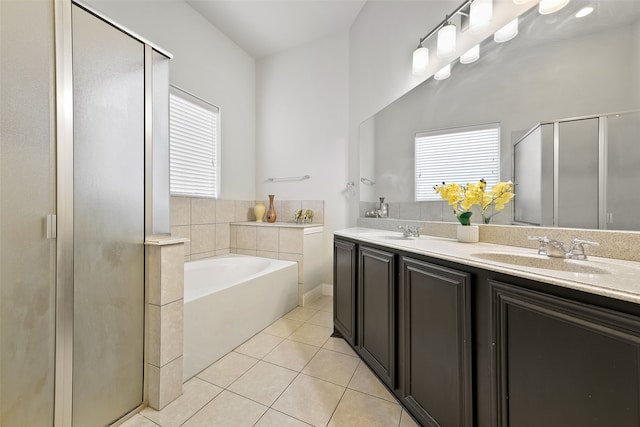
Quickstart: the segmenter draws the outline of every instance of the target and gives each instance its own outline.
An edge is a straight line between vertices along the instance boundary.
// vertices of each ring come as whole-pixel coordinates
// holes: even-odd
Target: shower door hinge
[[[48,214],[45,220],[46,238],[49,239],[55,239],[57,236],[57,218],[55,214]]]

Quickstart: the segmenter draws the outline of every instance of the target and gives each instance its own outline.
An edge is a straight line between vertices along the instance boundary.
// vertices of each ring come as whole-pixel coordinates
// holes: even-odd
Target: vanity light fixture
[[[480,46],[481,45],[477,44],[460,56],[460,63],[465,64],[470,64],[474,62],[479,59],[480,55]]]
[[[514,38],[518,33],[518,17],[494,33],[494,41],[497,43],[502,43],[510,40]]]
[[[448,78],[451,74],[451,68],[450,64],[447,64],[446,66],[442,68],[434,74],[434,79],[437,80],[443,80]]]
[[[470,4],[469,23],[469,27],[472,32],[485,28],[488,26],[492,18],[493,10],[493,0],[475,0]]]
[[[425,73],[429,62],[429,50],[425,47],[420,44],[417,49],[413,53],[413,75],[420,75]]]
[[[437,56],[440,58],[445,58],[449,57],[454,54],[457,46],[457,35],[456,26],[448,22],[444,26],[439,29],[437,35]]]
[[[582,18],[587,16],[593,12],[594,10],[594,8],[589,6],[587,7],[585,7],[579,10],[575,15],[576,18]]]
[[[518,5],[528,3],[533,0],[513,0],[513,3]]]
[[[541,0],[538,9],[539,13],[544,15],[549,14],[555,13],[563,8],[568,4],[570,0]]]

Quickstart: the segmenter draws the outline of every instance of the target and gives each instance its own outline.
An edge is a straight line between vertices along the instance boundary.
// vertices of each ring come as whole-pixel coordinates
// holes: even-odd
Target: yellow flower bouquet
[[[472,214],[470,210],[473,205],[479,204],[484,225],[488,224],[493,216],[503,210],[506,204],[514,197],[513,186],[512,181],[504,182],[499,182],[492,187],[491,191],[486,191],[486,181],[482,179],[476,183],[470,183],[465,186],[454,183],[438,185],[434,187],[435,192],[440,195],[443,200],[447,200],[449,205],[453,207],[453,213],[462,225],[471,225],[470,218]]]

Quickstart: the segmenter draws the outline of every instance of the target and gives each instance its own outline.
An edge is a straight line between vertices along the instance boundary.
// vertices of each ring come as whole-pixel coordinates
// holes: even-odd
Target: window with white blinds
[[[214,198],[218,196],[219,180],[219,126],[220,112],[218,107],[177,88],[172,86],[170,92],[170,193],[176,195],[201,196]]]
[[[477,182],[484,177],[488,189],[500,180],[500,128],[498,123],[419,133],[415,137],[415,201],[424,201],[441,200],[440,195],[436,194],[433,188],[436,185],[455,182],[461,185]]]

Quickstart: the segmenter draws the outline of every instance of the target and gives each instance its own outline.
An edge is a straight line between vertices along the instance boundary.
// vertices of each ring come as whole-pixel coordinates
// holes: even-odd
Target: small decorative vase
[[[265,216],[266,208],[264,202],[260,201],[257,201],[254,207],[254,215],[255,213],[256,222],[261,223],[263,222],[264,214]]]
[[[277,217],[276,212],[274,205],[274,195],[269,195],[269,207],[267,211],[267,222],[271,223],[275,222]]]
[[[479,241],[479,227],[476,225],[457,225],[457,240],[461,242],[470,243],[474,243]]]

